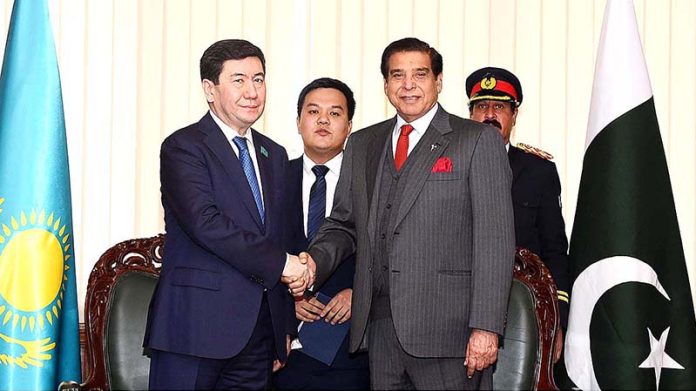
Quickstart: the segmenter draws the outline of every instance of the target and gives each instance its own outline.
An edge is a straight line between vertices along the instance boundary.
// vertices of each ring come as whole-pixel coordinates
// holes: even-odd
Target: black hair
[[[388,78],[389,66],[389,60],[392,55],[398,52],[420,52],[428,54],[430,58],[432,71],[436,77],[442,73],[443,69],[443,59],[441,54],[427,43],[416,38],[408,37],[393,42],[388,45],[383,52],[381,60],[381,72],[385,80]]]
[[[343,94],[346,100],[349,120],[352,120],[355,110],[356,104],[352,90],[347,85],[341,81],[333,78],[323,77],[312,81],[303,88],[299,95],[297,103],[297,108],[298,118],[299,118],[306,96],[313,90],[321,88],[329,88],[338,90]]]
[[[245,40],[237,39],[229,39],[216,42],[206,49],[200,60],[200,72],[201,80],[207,79],[217,85],[219,82],[219,76],[222,71],[224,63],[228,60],[242,60],[249,57],[256,57],[261,61],[264,74],[266,71],[265,62],[265,58],[262,51],[255,45]]]

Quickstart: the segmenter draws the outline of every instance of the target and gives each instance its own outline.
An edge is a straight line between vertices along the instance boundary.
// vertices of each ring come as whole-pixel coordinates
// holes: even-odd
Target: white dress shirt
[[[326,203],[325,216],[329,216],[332,209],[334,196],[337,183],[339,178],[343,152],[340,153],[322,165],[329,169],[325,176],[326,184]],[[317,164],[310,159],[307,155],[303,155],[303,168],[302,191],[302,199],[305,235],[307,234],[308,214],[310,191],[312,186],[316,180],[316,176],[311,169]]]
[[[408,155],[409,155],[427,130],[435,115],[440,105],[436,103],[426,114],[410,123],[414,129],[409,135]],[[397,114],[397,120],[393,131],[392,140],[392,151],[395,155],[397,143],[400,133],[401,126],[408,123]]]
[[[263,185],[261,180],[258,162],[251,129],[250,127],[244,136],[243,136],[236,130],[230,127],[221,120],[211,111],[210,112],[213,119],[220,128],[225,136],[225,137],[232,148],[236,156],[239,158],[239,150],[236,144],[231,140],[235,137],[239,136],[247,139],[247,145],[249,149],[249,153],[253,164],[261,196],[262,205],[265,207],[263,196]]]

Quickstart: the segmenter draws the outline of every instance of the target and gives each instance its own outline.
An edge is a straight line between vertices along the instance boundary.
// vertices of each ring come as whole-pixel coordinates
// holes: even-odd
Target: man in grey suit
[[[354,351],[367,344],[370,354],[371,383],[374,389],[476,389],[492,387],[492,365],[497,358],[498,338],[503,332],[514,258],[514,229],[511,196],[511,172],[502,139],[497,129],[449,114],[436,102],[442,87],[442,57],[433,47],[413,37],[392,42],[384,51],[381,64],[385,93],[398,115],[350,135],[345,152],[333,209],[308,250],[309,265],[316,268],[316,285],[321,285],[342,260],[357,251],[350,349]]]

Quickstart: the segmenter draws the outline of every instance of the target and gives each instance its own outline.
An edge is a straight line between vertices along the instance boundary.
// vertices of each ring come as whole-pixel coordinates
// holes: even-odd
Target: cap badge
[[[487,90],[493,90],[498,82],[496,80],[492,75],[481,80],[480,85],[482,89]]]

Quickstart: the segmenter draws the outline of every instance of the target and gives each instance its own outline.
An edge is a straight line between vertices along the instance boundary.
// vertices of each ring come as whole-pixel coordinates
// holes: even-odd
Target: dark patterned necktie
[[[311,188],[310,192],[308,213],[307,232],[307,239],[311,242],[324,220],[326,208],[326,193],[327,189],[325,177],[329,169],[323,165],[316,165],[311,169],[317,178]]]

